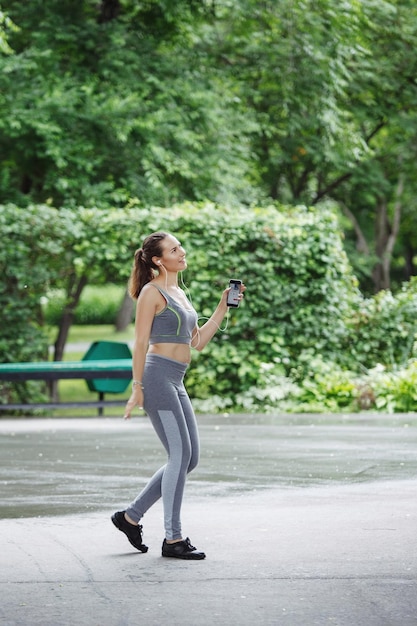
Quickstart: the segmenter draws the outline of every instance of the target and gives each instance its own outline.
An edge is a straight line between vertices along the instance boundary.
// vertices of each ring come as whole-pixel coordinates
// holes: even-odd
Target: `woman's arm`
[[[202,351],[216,333],[221,327],[222,322],[228,310],[227,303],[227,295],[231,288],[227,288],[223,292],[219,303],[212,315],[200,328],[196,327],[193,335],[193,339],[191,345],[198,351]],[[243,293],[246,288],[244,284],[242,284],[239,299],[240,301],[243,297]]]
[[[133,386],[131,395],[126,405],[124,418],[129,419],[135,406],[143,407],[143,392],[142,381],[146,356],[148,350],[149,338],[154,317],[157,310],[159,294],[156,289],[150,288],[145,285],[137,300],[135,324],[135,338],[132,361]]]

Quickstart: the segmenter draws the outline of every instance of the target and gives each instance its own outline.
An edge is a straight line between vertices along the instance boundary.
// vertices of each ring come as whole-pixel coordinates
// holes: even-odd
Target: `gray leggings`
[[[138,522],[152,505],[162,496],[166,539],[182,539],[180,514],[186,478],[187,474],[197,466],[199,458],[199,438],[197,424],[190,400],[183,384],[183,379],[187,368],[186,364],[159,355],[147,354],[143,378],[144,392],[144,408],[150,419],[156,432],[168,454],[167,463],[156,472],[142,491],[130,505],[127,512],[131,519]]]

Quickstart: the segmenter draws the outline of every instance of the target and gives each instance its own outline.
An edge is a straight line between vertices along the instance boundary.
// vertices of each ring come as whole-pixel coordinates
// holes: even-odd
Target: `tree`
[[[146,3],[84,0],[75,4],[69,0],[37,0],[27,3],[10,0],[5,4],[20,30],[10,38],[16,54],[1,61],[0,95],[0,159],[2,166],[0,200],[21,203],[50,201],[56,206],[106,206],[125,203],[130,197],[140,198],[142,203],[166,205],[182,199],[220,198],[250,195],[249,182],[245,184],[246,154],[242,148],[231,150],[232,144],[239,141],[239,127],[236,119],[222,109],[226,90],[207,69],[209,63],[196,63],[193,51],[194,33],[206,12],[199,1],[184,0],[174,3],[155,0]]]
[[[346,214],[347,247],[367,292],[391,285],[393,270],[398,283],[402,263],[406,278],[414,272],[413,254],[417,246],[415,231],[417,100],[415,45],[417,38],[417,8],[411,0],[348,0],[336,4],[330,0],[232,1],[211,3],[194,0],[136,2],[132,0],[30,1],[7,0],[4,9],[20,30],[6,32],[14,54],[0,57],[0,201],[13,201],[24,207],[29,202],[47,202],[57,206],[123,206],[134,196],[144,206],[167,206],[186,200],[209,200],[236,206],[267,203],[318,205],[335,204]]]
[[[390,262],[401,227],[401,214],[407,201],[415,195],[417,118],[415,113],[417,106],[416,60],[413,52],[417,39],[417,8],[410,0],[347,2],[336,4],[328,0],[308,0],[258,3],[253,0],[242,0],[219,10],[216,26],[219,34],[217,60],[235,79],[235,92],[245,108],[250,109],[255,117],[252,135],[253,170],[252,181],[263,188],[266,195],[279,202],[316,204],[333,199],[346,208],[346,212],[360,238],[362,249],[369,249],[371,262],[376,257],[376,265],[369,270],[376,290],[389,286]]]
[[[146,218],[139,227],[145,237],[150,212],[130,209],[106,209],[80,208],[76,209],[59,209],[60,220],[67,225],[71,234],[66,238],[61,262],[59,278],[54,285],[65,290],[65,303],[58,331],[54,345],[54,360],[62,360],[69,330],[72,324],[75,311],[80,301],[84,289],[87,284],[103,284],[110,282],[125,285],[129,276],[132,259],[132,253],[138,245],[141,235],[135,227],[132,218],[132,210],[136,219],[138,215]]]

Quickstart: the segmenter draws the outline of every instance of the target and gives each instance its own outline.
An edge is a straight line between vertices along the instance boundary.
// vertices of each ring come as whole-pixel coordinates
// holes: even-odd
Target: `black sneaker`
[[[162,546],[162,556],[182,559],[195,560],[201,560],[206,557],[205,552],[197,551],[195,547],[191,545],[189,538],[172,544],[168,544],[165,539]]]
[[[111,519],[114,525],[121,531],[125,533],[130,543],[138,550],[144,553],[148,552],[148,547],[142,543],[142,525],[134,525],[130,523],[126,520],[124,515],[125,511],[121,511],[114,513]]]

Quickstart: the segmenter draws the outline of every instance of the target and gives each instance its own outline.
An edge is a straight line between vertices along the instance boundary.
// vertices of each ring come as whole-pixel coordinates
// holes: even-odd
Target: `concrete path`
[[[417,625],[417,432],[415,416],[385,417],[275,417],[244,416],[231,418],[201,417],[202,461],[188,483],[182,522],[193,544],[207,553],[206,561],[186,562],[161,558],[162,510],[158,503],[144,518],[145,543],[150,546],[147,554],[136,552],[109,520],[112,512],[125,505],[128,492],[132,498],[152,466],[157,467],[161,458],[159,446],[146,419],[138,418],[127,424],[118,418],[75,420],[0,420],[0,478],[3,492],[0,527],[0,624],[8,626],[129,626],[133,625],[224,626],[269,625],[406,626]]]

